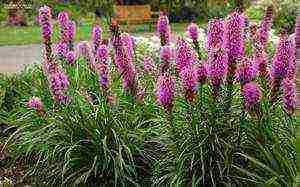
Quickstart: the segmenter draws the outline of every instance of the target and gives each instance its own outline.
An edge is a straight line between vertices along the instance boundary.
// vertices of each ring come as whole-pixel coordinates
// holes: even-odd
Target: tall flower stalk
[[[201,59],[201,55],[200,46],[198,39],[199,35],[199,30],[200,30],[197,24],[195,23],[191,23],[187,28],[187,32],[190,39],[192,39],[193,45],[194,45],[194,49],[196,50],[198,54],[199,60]]]
[[[101,44],[102,37],[101,36],[102,30],[99,24],[97,24],[93,27],[92,34],[93,49],[96,54],[97,50]]]
[[[157,28],[157,32],[158,32],[160,36],[161,46],[169,45],[170,44],[171,36],[171,29],[167,15],[166,15],[162,12],[161,11],[159,18],[158,17]]]
[[[41,26],[42,31],[42,35],[44,47],[44,54],[47,63],[51,63],[52,62],[52,58],[51,37],[53,31],[52,30],[52,25],[51,20],[52,16],[51,14],[51,10],[48,6],[44,6],[39,9],[39,22]]]
[[[266,50],[267,44],[268,41],[273,20],[273,8],[274,7],[271,6],[267,7],[265,14],[259,27],[258,32],[260,45],[262,46],[264,50]]]

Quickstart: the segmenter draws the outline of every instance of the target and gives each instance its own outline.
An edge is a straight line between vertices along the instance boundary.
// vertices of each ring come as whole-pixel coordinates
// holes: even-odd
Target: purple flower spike
[[[204,63],[196,67],[194,71],[194,75],[199,84],[205,84],[206,80],[207,80],[208,72],[208,65],[205,61]]]
[[[96,64],[95,67],[96,70],[99,75],[99,85],[100,85],[102,89],[106,91],[109,87],[109,72],[108,65],[104,63],[99,63],[101,64]]]
[[[226,21],[225,24],[225,47],[227,51],[228,57],[228,61],[229,65],[234,64],[239,60],[243,58],[244,54],[245,47],[244,40],[244,35],[245,17],[237,12],[233,12]],[[233,73],[235,72],[230,72]]]
[[[61,57],[65,57],[68,51],[68,46],[67,44],[63,42],[60,42],[56,44],[55,47],[55,53]]]
[[[76,32],[76,22],[74,21],[69,21],[68,23],[68,27],[67,32],[69,43],[72,43],[74,40]]]
[[[298,15],[296,19],[295,34],[295,40],[296,48],[299,49],[300,47],[300,15]],[[300,53],[299,55],[298,53],[297,57],[300,58],[300,55],[299,57]]]
[[[162,46],[167,45],[169,44],[171,35],[171,29],[169,24],[169,20],[167,16],[161,13],[158,19],[157,26],[157,30],[160,35],[161,41]]]
[[[126,52],[127,58],[129,58],[130,61],[132,61],[134,57],[134,45],[133,38],[128,33],[124,33],[122,34],[121,35],[121,41],[124,48],[125,50],[126,48]]]
[[[58,17],[58,21],[60,25],[64,25],[68,23],[69,19],[69,15],[68,12],[64,11],[60,12],[59,11]]]
[[[162,61],[164,61],[169,62],[173,60],[173,51],[171,47],[169,46],[163,46],[161,49],[160,53],[160,57]]]
[[[290,114],[293,114],[296,107],[296,85],[293,80],[291,80],[287,78],[283,82],[283,101],[285,110]]]
[[[199,28],[197,24],[193,23],[192,23],[187,27],[187,31],[189,36],[193,41],[197,41],[198,39],[199,32]]]
[[[294,40],[292,40],[291,43],[292,44],[291,49],[291,55],[290,59],[291,58],[289,62],[290,63],[288,67],[287,77],[292,80],[296,78],[297,67],[296,56],[296,46]]]
[[[44,54],[46,58],[45,62],[50,63],[52,59],[51,39],[52,32],[51,15],[51,10],[49,7],[45,6],[44,6],[39,9],[39,22],[41,26],[42,32],[43,41],[44,45]]]
[[[262,96],[262,93],[260,87],[255,83],[254,83],[251,82],[244,85],[242,90],[242,94],[244,98],[245,106],[246,111],[251,111],[254,107],[258,107],[257,106],[261,100]]]
[[[154,69],[154,64],[153,59],[149,56],[145,56],[143,60],[144,68],[144,69],[147,73],[151,73]]]
[[[98,47],[100,46],[102,37],[101,36],[102,31],[101,27],[97,24],[98,25],[95,25],[92,31],[92,38],[94,50],[97,51]]]
[[[72,65],[75,64],[76,59],[76,55],[74,51],[69,51],[66,55],[66,60],[67,58],[68,63]]]
[[[39,111],[43,110],[43,104],[41,100],[40,99],[40,98],[33,96],[27,103],[27,107],[31,109],[35,109]]]
[[[184,88],[185,97],[187,101],[191,102],[193,101],[195,96],[196,96],[196,93],[197,81],[192,68],[187,68],[189,67],[185,68],[180,72],[180,77],[182,82],[183,90]]]
[[[182,69],[191,67],[191,66],[194,62],[196,59],[193,57],[194,53],[193,49],[190,47],[186,41],[180,38],[179,38],[177,42],[176,53],[176,67],[178,72],[180,72]]]
[[[270,34],[269,33],[272,25],[273,19],[273,9],[270,5],[270,7],[268,7],[265,14],[263,18],[260,26],[258,30],[259,38],[260,41],[259,41],[261,45],[265,48],[267,44],[269,37]]]
[[[67,96],[64,95],[67,90],[68,90],[69,86],[69,81],[67,75],[62,72],[57,72],[52,74],[51,73],[50,80],[50,87],[52,91],[53,96],[55,100],[56,101],[60,103],[65,103],[65,105],[67,100],[68,102]]]
[[[224,32],[225,28],[224,25],[224,21],[221,19],[217,19],[210,21],[208,25],[207,45],[208,52],[209,51],[212,49],[215,49],[220,47],[223,48],[224,46]]]
[[[294,50],[294,46],[291,40],[289,40],[287,35],[286,34],[282,34],[280,38],[280,40],[277,46],[276,52],[273,58],[272,67],[272,78],[275,79],[284,79],[286,76],[288,71],[289,65],[293,63]]]
[[[156,86],[156,96],[158,103],[164,107],[166,111],[171,111],[173,106],[173,102],[175,94],[175,78],[171,76],[165,75],[160,75]]]
[[[103,63],[107,63],[107,62],[109,58],[109,54],[108,47],[105,45],[100,45],[98,49],[97,50],[97,57],[99,62]]]
[[[250,82],[255,79],[258,71],[258,67],[257,64],[253,63],[250,58],[245,57],[245,58],[242,63],[238,68],[236,72],[236,77],[237,81],[239,81],[242,86]]]
[[[227,73],[228,64],[227,66],[228,58],[226,52],[222,49],[217,49],[211,53],[209,57],[209,65],[210,63],[209,70],[209,74],[211,81],[212,84],[217,91],[218,89],[223,82],[224,79]]]

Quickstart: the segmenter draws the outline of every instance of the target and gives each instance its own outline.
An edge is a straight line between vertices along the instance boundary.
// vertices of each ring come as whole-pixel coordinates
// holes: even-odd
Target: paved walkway
[[[41,62],[41,49],[42,51],[41,45],[37,44],[30,44],[32,45],[6,46],[0,46],[0,73],[11,73],[18,72],[23,69],[26,64],[39,63]]]

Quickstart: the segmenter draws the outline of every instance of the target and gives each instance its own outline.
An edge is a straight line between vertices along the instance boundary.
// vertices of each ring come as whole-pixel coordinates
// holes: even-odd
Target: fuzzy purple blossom
[[[240,65],[237,69],[236,74],[236,79],[242,86],[250,82],[256,78],[258,70],[258,67],[256,63],[252,63],[254,62],[249,58],[247,57],[246,56]]]
[[[41,100],[40,99],[40,98],[34,96],[26,103],[28,104],[26,104],[28,108],[33,109],[35,109],[39,111],[43,110],[43,104]]]
[[[156,96],[158,103],[164,107],[166,111],[171,111],[173,106],[173,102],[175,94],[175,78],[171,76],[167,75],[160,75],[157,82],[156,89]]]
[[[57,19],[58,17],[58,21],[60,25],[64,25],[64,24],[68,23],[69,19],[69,15],[68,12],[65,11],[59,12]]]
[[[51,9],[47,6],[42,6],[39,10],[39,22],[41,26],[42,31],[42,35],[44,46],[44,54],[46,58],[46,62],[50,63],[52,61],[52,57],[51,40],[52,31],[51,16]]]
[[[69,44],[72,45],[73,42],[75,38],[76,30],[76,22],[74,21],[69,21],[67,27],[67,35]]]
[[[176,67],[178,72],[180,72],[182,69],[191,67],[191,66],[194,62],[196,60],[193,56],[193,50],[188,44],[186,41],[180,38],[179,38],[177,42],[176,53]]]
[[[288,68],[287,77],[292,80],[293,79],[297,78],[296,77],[297,68],[296,55],[296,48],[295,41],[293,40],[291,40],[291,55]]]
[[[103,63],[107,63],[107,62],[109,58],[109,53],[108,49],[109,50],[107,45],[100,45],[97,50],[96,52],[96,56],[97,56],[99,62]]]
[[[170,64],[173,59],[173,50],[170,46],[166,45],[167,46],[163,46],[160,51],[160,57],[162,64],[161,62],[160,73],[162,74],[168,71],[168,70],[170,66]]]
[[[289,40],[286,34],[282,34],[280,38],[280,40],[277,46],[277,48],[273,58],[272,67],[272,75],[273,79],[284,79],[286,76],[288,71],[289,65],[293,63],[294,50],[294,46],[291,40]]]
[[[143,60],[143,63],[145,72],[150,73],[153,71],[155,66],[154,65],[153,59],[149,56],[145,56]]]
[[[61,57],[65,57],[68,51],[68,45],[66,43],[62,42],[58,42],[55,46],[55,53]]]
[[[225,28],[224,25],[224,20],[220,19],[216,19],[211,21],[208,23],[208,29],[207,42],[206,46],[209,52],[212,49],[219,48],[219,47],[223,48],[224,46],[224,32]]]
[[[193,23],[191,23],[187,28],[188,35],[193,41],[197,41],[198,39],[199,32],[199,28],[197,24]]]
[[[76,59],[76,55],[74,51],[70,51],[65,55],[67,56],[65,56],[68,63],[72,65],[75,64]]]
[[[296,83],[295,85],[294,80],[291,80],[287,78],[283,81],[283,101],[285,110],[290,114],[293,114],[296,107]]]
[[[93,45],[95,52],[96,52],[101,43],[102,38],[101,35],[102,31],[101,27],[97,24],[93,27],[92,33],[92,37]]]
[[[50,79],[49,79],[51,91],[52,91],[53,97],[55,101],[60,103],[67,104],[70,100],[69,96],[66,96],[65,93],[68,89],[70,84],[68,78],[66,74],[60,71],[57,72],[50,75]]]
[[[209,56],[209,65],[210,63],[209,70],[209,74],[211,81],[212,84],[215,89],[218,90],[218,89],[223,82],[224,79],[227,73],[228,65],[227,60],[228,62],[228,58],[226,53],[223,49],[219,48],[211,52]]]
[[[92,62],[93,55],[91,46],[90,45],[88,41],[82,41],[78,43],[77,47],[77,51],[78,57],[83,57],[91,62]]]
[[[296,49],[300,49],[300,15],[298,15],[296,19],[295,32],[295,39]],[[300,58],[300,54],[297,54],[297,57]]]
[[[268,7],[260,25],[259,30],[258,28],[259,41],[261,45],[261,46],[265,48],[267,44],[269,37],[270,34],[269,33],[272,25],[273,19],[273,9],[270,5],[270,7]]]
[[[96,63],[95,68],[99,76],[99,85],[100,85],[102,89],[106,91],[109,87],[109,70],[108,65],[104,63],[99,63],[101,64],[97,64]]]
[[[161,43],[162,46],[167,45],[169,44],[171,35],[171,29],[169,24],[169,20],[167,16],[161,13],[158,19],[157,26],[157,30],[160,35]]]
[[[66,43],[70,42],[69,41],[68,30],[68,26],[70,19],[69,21],[69,16],[67,12],[63,11],[58,14],[58,20],[60,28],[60,41]]]
[[[228,63],[230,66],[235,63],[242,58],[243,58],[245,49],[244,39],[244,35],[245,17],[237,12],[233,12],[226,21],[225,24],[225,46],[228,56]],[[229,72],[233,74],[235,73],[233,72]]]
[[[126,50],[126,54],[130,61],[132,61],[134,57],[134,44],[133,39],[130,34],[126,33],[122,33],[124,34],[121,34],[121,40],[123,48]]]
[[[262,93],[260,88],[258,84],[251,82],[244,85],[242,90],[242,94],[244,98],[245,108],[248,112],[255,108],[253,107],[258,107],[258,105],[262,98]]]
[[[187,101],[191,102],[193,101],[196,94],[197,82],[197,80],[194,73],[193,69],[191,67],[187,67],[183,69],[182,69],[179,75],[181,79],[184,92],[185,97]]]
[[[196,79],[199,84],[204,84],[206,82],[208,75],[208,67],[209,67],[207,63],[205,61],[204,63],[197,66],[194,70],[194,75]]]

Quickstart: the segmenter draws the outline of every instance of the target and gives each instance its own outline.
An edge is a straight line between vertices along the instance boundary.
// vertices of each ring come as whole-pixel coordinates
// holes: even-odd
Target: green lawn
[[[41,31],[40,27],[37,25],[33,26],[21,27],[16,27],[8,26],[0,27],[0,46],[7,45],[19,45],[32,44],[41,43],[41,34],[40,36]],[[93,23],[88,23],[85,25],[77,27],[76,36],[76,41],[79,41],[81,39],[85,40],[89,40],[92,27]],[[155,27],[154,29],[153,25],[150,31],[148,25],[135,25],[131,27],[131,32],[135,34],[141,34],[145,33],[154,32]],[[185,29],[187,25],[187,23],[176,23],[172,24],[172,30],[177,33],[185,31]],[[54,36],[53,38],[55,43],[58,40],[59,30],[58,26],[56,24],[54,27]],[[103,25],[103,30],[107,31],[107,25]],[[104,37],[107,37],[108,32],[104,32]],[[121,27],[125,30],[127,30],[125,25]]]

